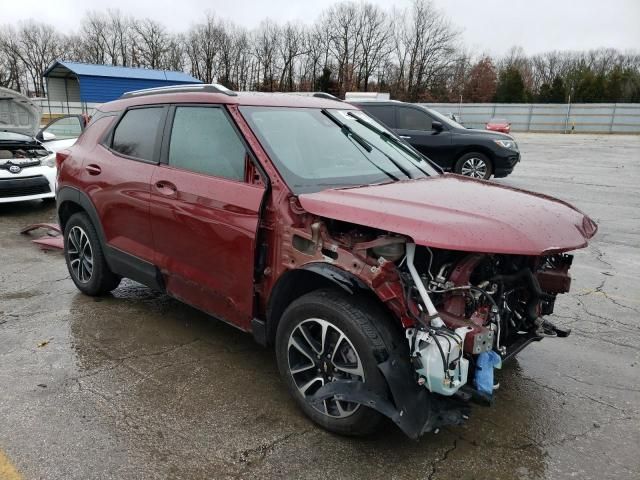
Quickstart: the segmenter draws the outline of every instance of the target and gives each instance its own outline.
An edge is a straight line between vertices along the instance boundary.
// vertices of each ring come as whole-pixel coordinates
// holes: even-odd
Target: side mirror
[[[51,141],[56,139],[57,138],[55,134],[52,133],[47,131],[43,131],[40,136],[42,137],[41,140],[42,141]]]
[[[432,124],[432,130],[438,131],[438,132],[443,130],[443,125],[441,122],[437,121],[433,121]]]

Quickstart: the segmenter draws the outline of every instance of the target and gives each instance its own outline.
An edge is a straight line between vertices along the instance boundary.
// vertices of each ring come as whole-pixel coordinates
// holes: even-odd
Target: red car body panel
[[[409,236],[418,244],[438,248],[464,251],[524,255],[541,255],[571,250],[584,247],[597,230],[595,224],[581,212],[564,202],[542,195],[456,175],[446,174],[428,179],[336,190],[327,190],[317,193],[300,195],[299,200],[304,209],[316,215],[373,227]]]
[[[255,242],[259,219],[259,213],[265,189],[261,186],[198,174],[173,168],[166,165],[158,165],[155,169],[151,183],[151,197],[150,216],[155,248],[154,262],[163,273],[167,292],[191,305],[211,313],[245,330],[249,329],[253,304],[253,287],[254,263],[256,247]],[[168,183],[172,184],[173,191],[157,187]]]
[[[114,154],[100,144],[92,153],[91,160],[85,161],[83,176],[86,176],[87,186],[85,190],[95,206],[100,217],[107,242],[113,247],[152,263],[154,256],[154,246],[149,215],[150,181],[155,168],[153,164],[129,160]],[[85,169],[89,165],[98,166],[101,171],[99,176],[93,176]]]

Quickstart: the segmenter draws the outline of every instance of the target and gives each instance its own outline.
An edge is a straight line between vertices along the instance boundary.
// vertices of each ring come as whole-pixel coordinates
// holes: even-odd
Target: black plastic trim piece
[[[402,352],[394,351],[386,361],[377,365],[387,382],[392,398],[385,398],[367,388],[367,383],[352,381],[344,381],[328,383],[323,386],[307,401],[315,405],[329,398],[334,397],[339,400],[357,403],[377,411],[391,419],[406,435],[415,440],[426,433],[448,425],[461,425],[466,419],[471,411],[467,403],[451,397],[444,397],[432,394],[423,386],[419,386],[415,380],[410,363]]]
[[[268,341],[267,326],[266,321],[258,318],[253,318],[251,321],[251,328],[254,339],[258,344],[264,347],[267,347],[269,342]]]
[[[346,271],[327,263],[321,262],[314,262],[302,266],[300,269],[316,273],[326,278],[350,294],[354,294],[357,290],[369,290],[369,288],[356,276]]]
[[[114,273],[141,283],[159,292],[165,292],[164,282],[158,268],[153,264],[115,248],[106,245],[103,250],[110,268]]]

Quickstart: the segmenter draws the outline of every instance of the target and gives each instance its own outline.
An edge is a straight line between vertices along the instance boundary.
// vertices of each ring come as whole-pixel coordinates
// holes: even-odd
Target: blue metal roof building
[[[193,77],[182,72],[100,65],[61,61],[55,61],[43,74],[47,84],[47,96],[50,101],[94,103],[103,103],[119,98],[123,93],[134,90],[174,85],[203,83]]]

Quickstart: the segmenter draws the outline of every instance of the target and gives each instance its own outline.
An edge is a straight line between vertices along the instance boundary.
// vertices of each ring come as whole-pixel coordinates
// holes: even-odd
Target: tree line
[[[370,3],[345,1],[329,7],[310,26],[295,22],[279,23],[266,18],[257,28],[249,29],[207,12],[185,32],[173,32],[165,25],[152,19],[129,17],[117,10],[87,12],[74,33],[64,33],[45,23],[30,21],[0,27],[0,85],[35,96],[43,96],[45,92],[43,73],[52,62],[59,59],[89,63],[184,71],[207,83],[217,82],[235,90],[281,91],[325,91],[341,97],[348,91],[383,91],[400,100],[430,102],[537,102],[564,103],[570,98],[575,102],[640,102],[640,53],[602,49],[585,52],[556,51],[530,56],[517,46],[501,57],[473,54],[462,45],[460,31],[428,0],[414,0],[408,8],[386,10]]]

